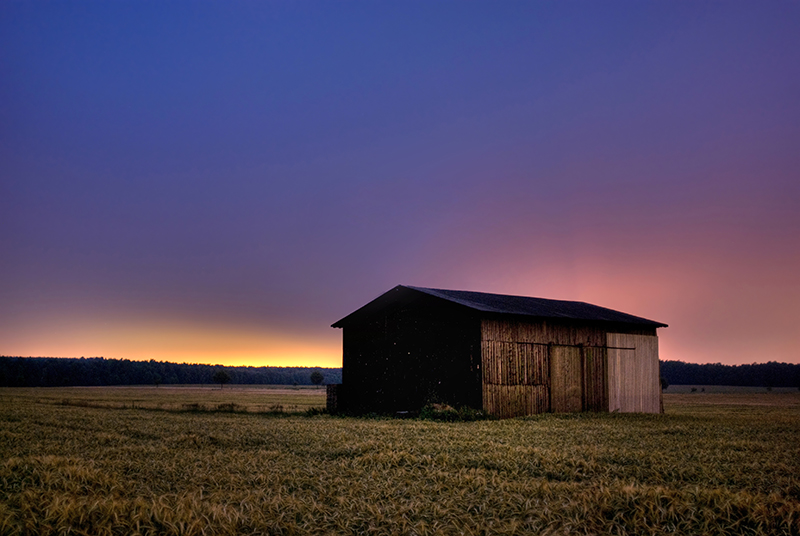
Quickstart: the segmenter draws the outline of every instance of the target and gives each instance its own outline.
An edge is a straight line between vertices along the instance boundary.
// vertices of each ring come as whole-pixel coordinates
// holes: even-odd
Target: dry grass
[[[7,388],[0,390],[0,401],[12,398],[38,404],[54,404],[112,409],[137,409],[175,411],[230,411],[258,413],[284,412],[291,413],[302,412],[312,408],[324,408],[326,401],[325,387],[299,386],[295,387],[277,386],[227,386],[221,389],[218,385],[199,386],[168,386],[94,387],[22,388]]]
[[[524,419],[454,423],[407,420],[375,420],[296,415],[283,418],[251,413],[196,413],[59,405],[62,395],[33,390],[0,390],[0,534],[603,534],[800,534],[800,405],[797,395],[740,395],[720,404],[703,404],[699,397],[665,396],[666,415],[547,415]],[[155,402],[149,393],[91,395],[91,390],[74,390],[74,400],[122,401],[126,396]],[[199,403],[200,392],[177,403]],[[768,406],[753,396],[772,397]],[[247,404],[244,392],[242,400],[213,401]]]

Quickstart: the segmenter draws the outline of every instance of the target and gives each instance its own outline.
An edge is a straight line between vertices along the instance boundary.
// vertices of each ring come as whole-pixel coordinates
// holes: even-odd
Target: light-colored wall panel
[[[658,349],[658,340],[656,336],[609,333],[607,337],[608,353],[608,379],[609,411],[653,413],[661,412]]]

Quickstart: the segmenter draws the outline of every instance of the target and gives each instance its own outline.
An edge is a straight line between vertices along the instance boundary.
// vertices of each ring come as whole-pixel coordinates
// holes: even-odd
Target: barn
[[[375,413],[415,412],[430,403],[445,403],[455,407],[472,407],[502,418],[549,412],[607,411],[661,413],[657,328],[668,325],[584,302],[414,287],[399,285],[331,325],[343,329],[343,361],[342,384],[328,386],[328,405],[331,412]]]

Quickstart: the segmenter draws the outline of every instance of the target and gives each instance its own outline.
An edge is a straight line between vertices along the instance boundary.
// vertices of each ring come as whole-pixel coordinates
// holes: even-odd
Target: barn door
[[[608,353],[608,371],[609,411],[656,413],[661,411],[661,393],[659,375],[658,340],[656,336],[607,333]]]
[[[583,392],[582,383],[583,376],[581,362],[581,348],[574,346],[562,346],[550,345],[551,411],[560,413],[571,412],[579,412],[583,410]]]
[[[609,407],[607,385],[607,347],[599,347],[585,346],[583,349],[583,358],[582,362],[583,370],[583,409],[586,411],[607,411]]]

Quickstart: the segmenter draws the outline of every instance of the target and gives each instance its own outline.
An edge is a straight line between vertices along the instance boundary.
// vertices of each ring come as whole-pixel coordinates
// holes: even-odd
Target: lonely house
[[[331,411],[394,413],[400,411],[417,411],[432,402],[481,409],[500,418],[551,412],[608,411],[660,413],[661,405],[657,329],[665,324],[582,302],[412,287],[399,285],[331,325],[343,329],[343,359],[342,384],[328,386],[328,406]]]

